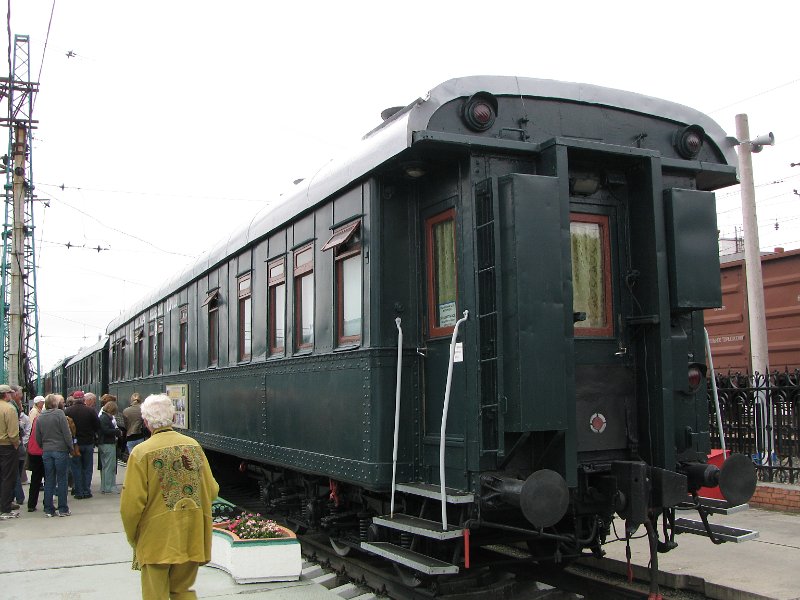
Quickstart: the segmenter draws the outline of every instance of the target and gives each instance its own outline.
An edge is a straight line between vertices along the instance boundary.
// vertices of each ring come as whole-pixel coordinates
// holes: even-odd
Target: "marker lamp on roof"
[[[465,102],[462,116],[465,123],[470,129],[480,132],[488,130],[494,123],[497,113],[497,101],[494,96],[486,92],[478,92],[472,96]]]
[[[698,125],[690,125],[676,132],[673,136],[673,146],[680,156],[686,159],[693,159],[698,156],[703,146],[705,133],[702,127]]]

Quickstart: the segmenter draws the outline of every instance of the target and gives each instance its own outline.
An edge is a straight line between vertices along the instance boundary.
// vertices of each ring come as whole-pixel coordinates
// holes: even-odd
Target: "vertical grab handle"
[[[705,341],[705,345],[708,362],[711,373],[712,392],[716,413],[717,426],[719,431],[720,441],[722,452],[722,460],[725,461],[727,457],[725,441],[717,388],[708,332],[704,326]]]
[[[403,333],[401,326],[401,320],[399,317],[394,320],[398,331],[396,381],[395,413],[394,428],[393,454],[392,471],[391,499],[390,504],[390,514],[393,519],[394,513],[395,499],[396,477],[396,468],[398,452],[399,428],[401,388],[402,356]]]
[[[450,395],[456,343],[459,328],[462,323],[467,320],[469,312],[466,309],[463,313],[463,317],[456,322],[451,339],[448,368],[444,400],[440,434],[439,462],[442,527],[443,531],[447,529],[446,500],[445,485],[445,437]]]

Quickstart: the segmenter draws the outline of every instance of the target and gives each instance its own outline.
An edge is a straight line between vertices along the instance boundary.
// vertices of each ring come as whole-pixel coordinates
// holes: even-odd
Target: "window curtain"
[[[435,225],[433,229],[435,258],[436,297],[437,309],[439,313],[437,317],[438,326],[442,327],[455,325],[456,305],[457,294],[456,289],[456,264],[454,242],[454,220],[448,220]]]
[[[573,311],[578,312],[585,312],[587,316],[585,321],[577,322],[574,326],[584,328],[600,328],[606,325],[605,305],[603,276],[604,271],[601,230],[599,224],[574,222],[570,224],[571,238],[573,290]]]

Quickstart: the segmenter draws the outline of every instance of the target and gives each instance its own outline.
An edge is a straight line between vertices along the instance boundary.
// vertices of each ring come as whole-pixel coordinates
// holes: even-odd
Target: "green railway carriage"
[[[45,395],[52,393],[63,394],[67,387],[66,380],[66,366],[73,357],[72,355],[59,360],[53,367],[43,375],[42,393]]]
[[[208,448],[238,458],[261,482],[265,501],[303,526],[326,528],[340,551],[357,546],[427,575],[453,574],[468,564],[468,542],[477,548],[505,530],[508,539],[527,541],[538,557],[555,560],[601,547],[614,512],[649,529],[661,514],[675,533],[674,510],[690,493],[720,477],[705,465],[709,449],[702,311],[720,303],[714,190],[737,182],[735,153],[719,126],[698,111],[658,99],[594,86],[514,77],[469,77],[448,81],[405,107],[384,112],[385,121],[366,135],[354,153],[331,162],[181,274],[109,325],[110,390],[124,402],[132,393],[170,392],[178,406],[177,424]],[[725,492],[742,502],[755,479],[744,465],[727,470]],[[405,521],[392,514],[391,497],[414,516]]]
[[[57,393],[63,393],[65,398],[77,390],[94,393],[98,399],[104,394],[108,392],[108,337],[104,335],[98,342],[91,346],[82,349],[73,357],[67,361],[64,367],[65,373],[65,388]]]

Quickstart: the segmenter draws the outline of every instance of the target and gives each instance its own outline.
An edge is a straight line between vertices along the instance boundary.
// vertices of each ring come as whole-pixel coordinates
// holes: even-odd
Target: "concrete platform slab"
[[[759,530],[758,539],[740,543],[726,543],[716,546],[706,537],[683,533],[675,538],[679,547],[658,557],[660,570],[679,576],[696,576],[706,581],[706,593],[709,598],[735,598],[739,600],[766,598],[781,600],[799,600],[800,596],[797,586],[796,570],[800,562],[800,515],[759,509],[751,509],[737,514],[711,516],[711,522],[739,528]],[[650,558],[646,537],[631,542],[633,564],[646,567]],[[625,542],[616,542],[603,546],[609,558],[625,562]],[[741,592],[735,596],[719,588],[732,588]],[[617,520],[617,533],[624,534],[624,526]],[[680,515],[689,518],[697,518],[695,513],[686,512]]]
[[[45,518],[41,504],[36,512],[28,513],[24,505],[18,519],[0,521],[0,595],[4,600],[134,600],[141,598],[139,572],[131,569],[132,551],[126,540],[119,515],[119,494],[101,495],[99,491],[99,474],[95,474],[94,498],[80,500],[70,499],[69,506],[73,516]],[[338,598],[326,588],[311,581],[280,582],[259,584],[236,584],[227,572],[201,566],[195,587],[199,598],[222,600],[241,599],[243,594],[250,600],[329,600]],[[122,483],[125,470],[120,467],[117,482]]]

